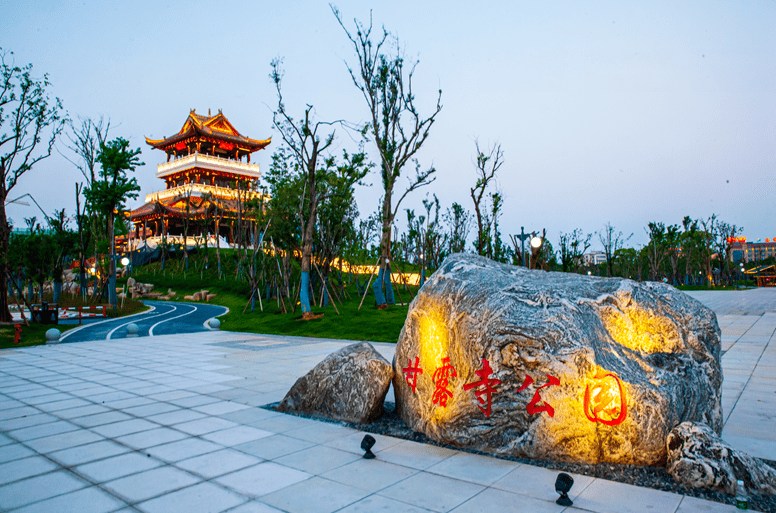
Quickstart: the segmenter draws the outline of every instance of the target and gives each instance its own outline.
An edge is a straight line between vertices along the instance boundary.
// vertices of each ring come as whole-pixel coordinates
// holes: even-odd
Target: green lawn
[[[392,305],[384,310],[377,310],[371,288],[360,310],[358,308],[361,299],[356,292],[355,279],[346,285],[346,297],[343,304],[337,303],[339,315],[331,304],[326,308],[317,307],[319,296],[312,313],[325,315],[314,320],[302,321],[298,301],[292,314],[288,298],[285,303],[290,313],[283,313],[276,298],[268,300],[262,297],[263,312],[257,299],[254,313],[249,308],[243,313],[249,299],[250,290],[247,282],[233,279],[234,269],[225,269],[223,278],[219,279],[213,265],[207,270],[198,270],[193,264],[185,276],[177,260],[167,260],[165,273],[161,271],[159,261],[149,264],[133,274],[137,281],[144,283],[153,283],[155,292],[165,292],[171,288],[176,294],[173,301],[186,301],[182,298],[204,288],[217,295],[211,303],[225,306],[230,309],[229,313],[220,317],[222,330],[232,331],[341,339],[387,342],[396,343],[408,312],[408,305]],[[401,298],[396,293],[396,301],[408,303],[417,292],[417,287],[410,287],[408,292],[402,285]],[[360,276],[361,285],[370,277]],[[350,281],[346,275],[346,282]]]

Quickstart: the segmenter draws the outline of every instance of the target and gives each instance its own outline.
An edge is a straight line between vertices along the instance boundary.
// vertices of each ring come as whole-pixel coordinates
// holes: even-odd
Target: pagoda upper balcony
[[[194,197],[202,197],[210,194],[213,198],[232,199],[238,199],[238,192],[236,189],[198,183],[191,183],[145,195],[145,203],[151,203],[179,198]],[[243,201],[247,201],[261,196],[262,192],[247,190],[241,190],[239,193]]]
[[[195,169],[208,170],[223,173],[237,174],[247,178],[256,179],[260,178],[260,165],[198,153],[194,153],[165,163],[158,164],[156,176],[162,178],[181,172]]]

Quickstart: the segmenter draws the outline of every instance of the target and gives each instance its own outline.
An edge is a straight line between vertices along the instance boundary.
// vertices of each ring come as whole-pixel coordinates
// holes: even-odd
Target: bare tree
[[[614,262],[617,251],[623,248],[625,243],[634,235],[632,234],[627,237],[624,237],[621,231],[616,233],[614,228],[608,221],[602,231],[598,232],[599,239],[603,247],[606,258],[608,274],[609,277],[614,276]]]
[[[412,191],[433,181],[434,166],[422,171],[415,155],[427,140],[432,126],[441,109],[441,89],[439,90],[435,111],[428,117],[423,117],[416,108],[412,80],[418,62],[407,61],[409,65],[406,69],[403,50],[397,38],[393,37],[383,28],[382,35],[372,38],[372,27],[371,13],[368,27],[354,19],[356,30],[354,35],[346,28],[339,10],[332,5],[332,11],[354,47],[358,61],[357,70],[347,66],[355,87],[362,93],[370,112],[370,120],[364,128],[362,133],[371,135],[381,159],[381,179],[384,192],[381,208],[382,233],[380,243],[380,268],[374,291],[378,307],[394,302],[390,283],[391,229],[402,200]],[[394,203],[394,188],[404,168],[411,160],[415,165],[415,176],[409,179],[409,185]],[[385,281],[387,298],[382,294],[382,286]]]
[[[273,116],[273,123],[293,156],[297,168],[303,177],[303,190],[299,197],[299,208],[297,213],[301,229],[301,240],[302,252],[300,302],[304,320],[315,318],[310,309],[309,289],[314,230],[317,222],[319,205],[337,191],[333,183],[339,176],[346,180],[348,188],[363,178],[368,170],[365,164],[365,155],[361,152],[351,157],[344,153],[345,165],[338,166],[334,158],[324,156],[324,152],[330,148],[334,141],[335,131],[329,127],[339,122],[313,121],[313,107],[308,104],[302,120],[295,122],[285,108],[281,88],[283,74],[280,59],[274,59],[271,64],[272,70],[271,77],[276,87],[278,98],[278,106]],[[325,132],[322,140],[318,130]]]
[[[79,118],[80,125],[76,126],[71,119],[66,122],[67,130],[65,134],[70,143],[65,145],[77,158],[73,160],[65,154],[59,152],[82,173],[86,181],[86,186],[82,183],[76,183],[76,201],[77,207],[76,218],[79,237],[80,257],[79,283],[82,288],[86,288],[86,251],[90,244],[92,237],[100,237],[95,231],[101,227],[101,223],[97,222],[94,218],[87,215],[90,206],[85,204],[82,212],[80,198],[85,188],[91,187],[92,183],[98,179],[96,171],[97,165],[97,159],[100,149],[100,145],[106,142],[110,127],[110,120],[105,121],[102,115],[96,122],[90,118]]]
[[[475,141],[477,157],[476,156],[477,179],[474,187],[469,190],[474,204],[474,213],[477,224],[477,237],[475,241],[475,249],[480,256],[487,256],[488,248],[491,244],[490,230],[494,219],[482,203],[484,197],[489,184],[494,180],[495,174],[503,163],[503,154],[500,144],[493,144],[486,155],[479,147],[479,142]],[[493,199],[495,204],[500,195]]]
[[[5,62],[9,56],[13,56],[13,52],[4,52],[0,47],[0,172],[2,176],[0,183],[0,321],[8,322],[12,320],[8,305],[8,288],[6,283],[10,228],[5,209],[8,195],[23,174],[30,170],[37,162],[50,156],[57,136],[61,133],[64,123],[61,116],[62,104],[57,97],[52,103],[46,90],[51,84],[46,73],[40,80],[31,76],[32,64],[21,67]],[[38,145],[47,139],[41,152]],[[50,135],[45,135],[50,129]]]

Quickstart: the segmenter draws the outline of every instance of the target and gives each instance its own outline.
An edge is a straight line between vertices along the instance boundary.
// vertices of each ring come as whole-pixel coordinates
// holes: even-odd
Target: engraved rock
[[[714,312],[667,284],[539,271],[502,264],[474,255],[456,254],[449,257],[424,285],[411,305],[398,342],[393,363],[397,411],[408,426],[440,442],[513,456],[593,463],[605,462],[654,465],[666,462],[666,438],[671,429],[685,421],[703,422],[719,433],[722,426],[721,403],[720,332]]]

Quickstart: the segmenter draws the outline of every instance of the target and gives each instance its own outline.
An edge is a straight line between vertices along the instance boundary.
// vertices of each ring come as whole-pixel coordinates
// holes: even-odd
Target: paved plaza
[[[350,342],[223,332],[196,333],[61,344],[0,351],[0,511],[39,512],[219,512],[248,513],[271,512],[507,512],[734,512],[734,507],[675,494],[577,475],[571,494],[575,506],[564,509],[554,503],[556,471],[377,435],[376,460],[363,460],[360,443],[364,433],[340,426],[267,411],[256,406],[280,400],[295,380],[327,355]],[[716,309],[723,334],[723,405],[725,416],[724,439],[757,456],[776,460],[774,417],[776,410],[776,290],[742,292],[700,292],[691,294]],[[373,344],[389,361],[393,355],[393,344]]]

